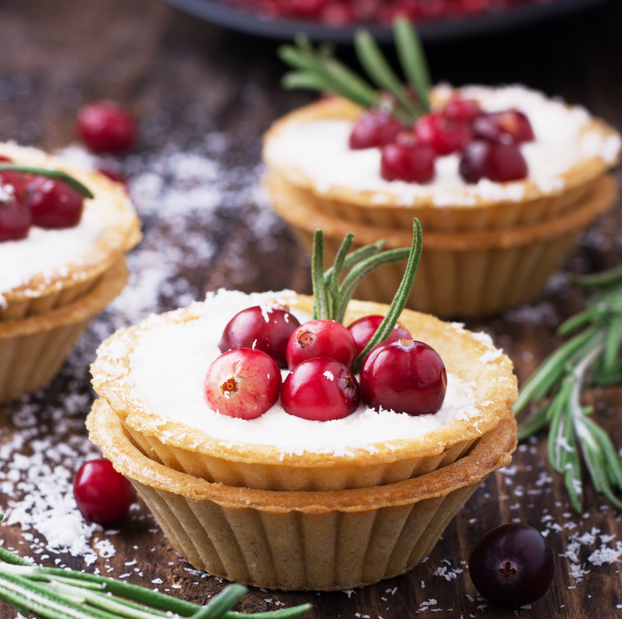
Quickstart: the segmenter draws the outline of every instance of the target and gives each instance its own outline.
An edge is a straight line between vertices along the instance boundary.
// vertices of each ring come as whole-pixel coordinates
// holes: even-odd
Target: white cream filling
[[[499,184],[483,178],[477,184],[467,185],[458,174],[459,156],[454,154],[437,158],[435,178],[427,184],[408,183],[400,181],[386,181],[379,176],[381,154],[379,149],[352,150],[347,145],[353,122],[326,119],[286,125],[266,146],[266,160],[285,166],[297,168],[312,180],[317,190],[324,193],[335,187],[344,187],[359,191],[379,192],[371,202],[383,203],[385,194],[394,195],[399,205],[408,205],[416,198],[432,196],[436,205],[473,205],[477,198],[520,201],[524,194],[524,186],[521,181]],[[607,137],[596,131],[583,131],[591,118],[583,108],[567,107],[561,102],[546,98],[543,94],[520,86],[489,88],[472,86],[460,89],[462,97],[479,101],[485,111],[498,111],[516,108],[527,115],[534,131],[536,141],[522,144],[520,148],[528,166],[529,177],[543,193],[553,193],[563,188],[564,182],[561,175],[585,157],[599,157],[608,163],[613,163],[620,148],[619,136]],[[447,87],[438,87],[437,93],[446,100],[452,91]]]
[[[72,228],[54,230],[32,227],[27,238],[19,240],[0,242],[0,293],[9,291],[29,282],[36,275],[41,275],[45,278],[67,274],[67,265],[77,262],[94,247],[103,232],[110,223],[103,214],[96,209],[85,208],[79,225]]]
[[[443,407],[436,414],[413,417],[388,411],[376,412],[361,405],[357,411],[344,419],[324,422],[306,420],[285,413],[278,402],[268,412],[254,420],[234,419],[209,409],[203,398],[202,382],[211,361],[219,355],[218,344],[223,330],[230,318],[240,310],[275,297],[274,292],[248,296],[238,292],[221,291],[202,304],[195,304],[192,311],[200,318],[182,323],[160,322],[156,318],[150,328],[142,333],[138,344],[130,355],[129,381],[133,396],[141,401],[152,415],[154,425],[159,425],[162,419],[172,420],[203,431],[229,445],[249,443],[275,446],[287,454],[316,453],[348,454],[348,449],[366,447],[373,452],[372,444],[402,439],[416,439],[457,419],[472,419],[475,424],[481,412],[476,408],[473,386],[452,375],[448,376],[448,389]],[[289,293],[275,293],[285,299]],[[305,315],[298,315],[303,323]]]

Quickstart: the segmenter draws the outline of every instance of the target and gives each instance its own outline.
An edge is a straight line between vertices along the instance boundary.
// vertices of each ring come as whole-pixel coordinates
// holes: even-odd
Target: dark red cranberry
[[[461,149],[466,143],[472,139],[473,134],[468,123],[461,121],[456,121],[441,114],[427,114],[420,117],[415,124],[415,134],[419,142],[431,146],[438,155],[448,155]]]
[[[405,129],[400,122],[383,109],[373,108],[363,113],[354,126],[349,138],[349,147],[352,149],[364,149],[383,146],[395,140],[398,134]]]
[[[27,205],[21,200],[16,197],[15,191],[13,186],[0,184],[0,242],[6,241],[23,239],[27,237],[32,223],[32,217],[31,212]]]
[[[290,335],[301,325],[297,318],[287,310],[282,308],[266,306],[254,306],[241,311],[232,318],[224,329],[219,345],[220,351],[225,352],[231,349],[244,348],[253,348],[263,351],[272,357],[280,367],[287,368],[286,350]]]
[[[381,344],[374,348],[364,361],[360,375],[361,396],[366,405],[377,410],[381,407],[386,410],[412,415],[431,414],[435,413],[441,408],[445,395],[447,383],[446,369],[441,358],[433,348],[422,342],[410,340],[401,340]]]
[[[367,315],[350,324],[348,328],[354,339],[357,347],[357,356],[361,353],[377,330],[385,316],[377,315]],[[397,323],[385,341],[396,341],[402,339],[413,339],[408,330]]]
[[[456,98],[451,101],[443,108],[442,113],[445,117],[458,122],[464,122],[471,123],[477,116],[481,114],[481,109],[479,105],[476,101],[460,98]]]
[[[414,135],[410,133],[401,133],[394,143],[388,144],[383,147],[381,157],[381,177],[388,181],[399,180],[407,182],[426,183],[433,179],[435,172],[435,165],[436,153],[433,148],[426,144],[418,143]]]
[[[79,510],[86,520],[103,525],[113,524],[123,519],[127,514],[134,499],[134,493],[131,483],[122,475],[116,471],[110,461],[103,459],[97,459],[86,462],[82,465],[75,476],[73,484],[73,494]]]
[[[517,145],[481,140],[475,140],[466,146],[462,155],[459,166],[459,173],[467,183],[476,183],[482,178],[487,178],[496,182],[506,182],[524,179],[528,174],[527,164]]]
[[[25,191],[25,175],[19,172],[7,170],[3,171],[0,171],[0,185],[9,185],[13,188],[15,197],[19,200],[23,200]],[[0,165],[3,164],[13,163],[13,161],[8,157],[0,155]]]
[[[330,1],[322,8],[321,21],[326,24],[333,26],[340,26],[348,24],[352,22],[354,18],[354,14],[350,5],[346,2],[336,2]]]
[[[33,225],[43,228],[50,229],[70,228],[78,225],[81,219],[84,203],[82,196],[61,181],[39,176],[34,176],[27,182],[25,201],[31,211]]]
[[[483,114],[477,117],[473,122],[473,130],[476,136],[488,140],[499,141],[508,144],[515,144],[534,140],[534,133],[529,120],[522,112],[514,109],[505,111]]]
[[[77,118],[77,129],[80,138],[90,150],[96,153],[121,153],[133,148],[138,135],[137,123],[131,113],[124,107],[116,103],[108,101],[99,101],[86,106],[81,109]]]
[[[340,323],[330,320],[311,320],[298,327],[292,334],[289,339],[286,350],[287,365],[291,369],[306,360],[316,357],[327,357],[339,361],[347,367],[351,366],[356,356],[356,344],[350,332]]]
[[[358,406],[360,395],[359,388],[354,374],[344,365],[336,360],[323,357],[315,357],[299,364],[289,373],[284,382],[281,394],[281,403],[285,411],[289,414],[310,420],[321,421],[326,421],[344,418],[354,412]]]
[[[277,401],[282,381],[280,371],[274,359],[262,351],[248,348],[241,348],[228,351],[216,358],[210,366],[204,379],[203,385],[205,401],[211,409],[227,416],[244,419],[253,419],[265,413]]]
[[[544,537],[534,528],[520,524],[506,524],[495,528],[482,537],[473,548],[468,561],[469,572],[474,585],[483,596],[492,602],[502,606],[517,607],[526,605],[536,601],[546,593],[553,581],[555,570],[555,561],[553,553]]]

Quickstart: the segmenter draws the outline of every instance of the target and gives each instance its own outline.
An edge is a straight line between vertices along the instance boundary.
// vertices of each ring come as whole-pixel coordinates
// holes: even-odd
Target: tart
[[[407,303],[409,308],[443,317],[475,317],[488,316],[516,305],[529,302],[538,297],[552,273],[561,266],[574,247],[578,238],[595,219],[610,209],[618,194],[615,182],[609,175],[604,175],[595,181],[589,196],[578,206],[542,222],[483,232],[427,232],[424,238],[424,250],[415,281]],[[324,230],[324,246],[328,260],[334,260],[345,232],[355,233],[354,248],[373,243],[380,238],[385,240],[387,249],[402,248],[410,242],[410,231],[344,221],[317,209],[311,195],[273,175],[267,179],[274,210],[286,223],[303,248],[311,252],[315,229]],[[403,269],[399,263],[382,266],[362,281],[357,289],[358,297],[389,304],[402,277]]]
[[[572,107],[521,86],[494,88],[473,86],[456,89],[441,85],[429,93],[433,106],[439,108],[455,98],[476,101],[485,113],[514,108],[526,114],[533,128],[535,140],[520,146],[528,166],[528,176],[523,180],[501,183],[484,179],[472,184],[465,183],[458,174],[459,156],[455,153],[437,158],[435,178],[430,182],[421,184],[399,181],[387,181],[380,177],[380,153],[378,149],[351,150],[348,146],[348,136],[363,110],[351,102],[338,98],[325,99],[292,112],[276,122],[264,137],[263,157],[269,173],[304,194],[308,205],[336,219],[393,229],[410,229],[413,217],[419,218],[424,232],[480,232],[536,223],[553,218],[580,205],[592,194],[596,182],[619,160],[620,137],[615,130],[578,107]]]
[[[21,319],[0,321],[0,402],[11,400],[24,393],[29,393],[46,386],[59,371],[68,353],[91,319],[100,312],[116,297],[120,294],[128,278],[128,272],[124,257],[119,257],[116,262],[99,277],[96,284],[85,294],[73,301],[51,310]]]
[[[219,355],[218,342],[228,319],[246,307],[273,301],[288,306],[304,320],[311,310],[312,299],[288,291],[247,296],[242,293],[223,291],[189,307],[148,319],[140,324],[117,332],[101,345],[91,369],[95,390],[119,418],[132,441],[149,459],[194,477],[231,486],[276,491],[332,491],[381,486],[424,475],[454,462],[503,420],[513,416],[510,406],[518,394],[511,361],[493,346],[488,335],[470,333],[457,324],[444,323],[434,317],[406,310],[399,319],[415,338],[432,346],[442,357],[448,372],[448,394],[440,412],[416,417],[385,411],[381,414],[363,406],[347,418],[322,423],[287,415],[278,404],[257,420],[232,419],[208,408],[202,397],[202,380],[212,360]],[[346,325],[365,315],[387,313],[387,305],[351,301],[344,321]]]
[[[100,174],[71,167],[60,159],[33,148],[20,147],[12,143],[0,144],[0,157],[11,160],[15,164],[58,170],[68,173],[90,189],[95,198],[85,200],[82,218],[77,226],[60,230],[49,230],[33,226],[25,239],[0,242],[0,261],[3,265],[0,271],[0,321],[11,321],[44,314],[74,302],[96,288],[106,274],[140,239],[140,223],[123,187]]]
[[[99,446],[115,468],[129,479],[152,512],[171,543],[194,567],[236,582],[272,589],[295,590],[345,590],[368,585],[408,572],[430,553],[449,522],[489,473],[509,463],[516,444],[516,423],[513,416],[506,417],[482,437],[468,455],[443,468],[416,478],[371,488],[304,492],[259,490],[216,484],[155,462],[136,448],[118,417],[104,400],[97,400],[86,420],[90,439]]]

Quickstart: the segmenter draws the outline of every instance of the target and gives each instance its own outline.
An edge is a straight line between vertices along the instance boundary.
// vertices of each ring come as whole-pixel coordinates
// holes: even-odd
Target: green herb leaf
[[[416,32],[409,20],[403,17],[399,17],[395,22],[395,39],[398,56],[404,73],[407,79],[418,95],[423,107],[426,112],[431,108],[427,94],[431,87],[430,77],[428,71],[427,63],[421,42]]]
[[[29,173],[61,181],[85,198],[94,199],[93,193],[83,184],[72,176],[62,171],[30,166],[13,164],[0,164],[0,171],[13,171],[25,173]]]

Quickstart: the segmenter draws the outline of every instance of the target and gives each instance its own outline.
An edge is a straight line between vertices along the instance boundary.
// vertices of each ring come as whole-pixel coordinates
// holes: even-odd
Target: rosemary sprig
[[[590,417],[592,409],[581,405],[581,397],[584,391],[592,386],[622,384],[622,268],[618,267],[598,274],[575,278],[575,283],[596,291],[589,299],[585,310],[569,318],[558,329],[558,335],[571,337],[548,357],[522,387],[514,408],[516,416],[529,407],[531,411],[519,426],[518,436],[521,441],[548,426],[548,451],[550,464],[556,472],[563,474],[573,508],[580,513],[582,507],[583,487],[581,476],[581,459],[585,465],[593,485],[617,509],[622,510],[622,502],[615,493],[622,491],[622,459],[607,433]]]
[[[5,171],[12,171],[24,173],[29,173],[61,181],[85,198],[93,199],[94,195],[85,185],[72,176],[62,171],[44,168],[29,166],[14,164],[0,164],[0,172]]]
[[[246,588],[236,584],[231,584],[204,606],[198,605],[138,586],[108,578],[70,570],[37,566],[0,547],[0,599],[10,604],[25,617],[32,613],[45,619],[155,619],[181,617],[199,619],[294,619],[307,613],[312,607],[308,604],[280,610],[249,614],[238,613],[230,610],[246,592]]]
[[[357,57],[374,87],[334,57],[332,47],[326,43],[315,50],[305,35],[300,34],[295,37],[294,45],[283,45],[278,50],[279,57],[294,70],[284,74],[282,85],[288,89],[299,88],[329,92],[350,100],[363,107],[382,106],[408,128],[419,116],[430,110],[428,95],[430,84],[429,72],[423,48],[414,28],[404,16],[396,20],[394,27],[395,45],[402,70],[408,81],[408,87],[403,83],[393,70],[368,30],[361,29],[356,32],[354,41]],[[386,99],[376,89],[392,94],[392,101],[389,105]]]
[[[354,236],[350,233],[346,235],[338,252],[333,266],[324,272],[323,267],[323,233],[321,229],[315,230],[312,259],[313,305],[313,319],[333,320],[343,322],[347,307],[357,286],[363,278],[381,265],[408,259],[404,276],[387,314],[369,343],[353,363],[352,372],[358,373],[367,354],[378,343],[385,340],[395,325],[404,308],[412,287],[422,252],[422,233],[419,221],[415,219],[413,223],[413,240],[411,248],[395,249],[381,252],[384,241],[362,247],[348,255]],[[349,270],[348,275],[342,275]]]

